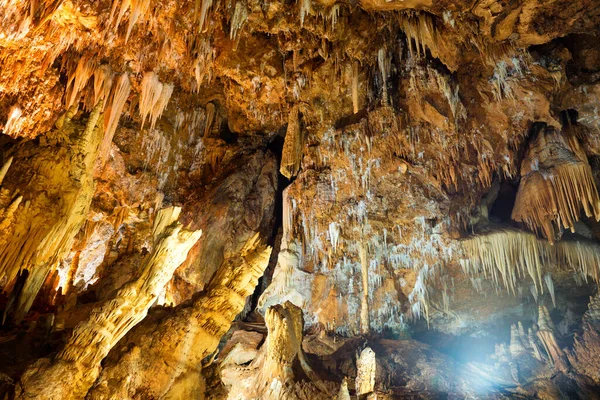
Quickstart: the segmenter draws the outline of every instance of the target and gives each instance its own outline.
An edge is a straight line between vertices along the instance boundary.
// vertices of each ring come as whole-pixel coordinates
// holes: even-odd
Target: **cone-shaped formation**
[[[110,350],[128,331],[145,317],[149,308],[172,277],[175,270],[185,259],[190,249],[199,239],[201,232],[184,230],[177,220],[181,209],[172,207],[162,210],[158,213],[153,231],[155,242],[155,247],[142,264],[138,278],[128,283],[119,290],[114,299],[106,302],[92,310],[89,318],[81,323],[74,329],[73,334],[63,349],[52,363],[43,360],[25,373],[21,381],[21,398],[28,398],[42,395],[47,399],[83,398],[100,372],[100,363]],[[52,390],[48,390],[47,382],[54,382]]]
[[[356,386],[356,391],[359,396],[371,393],[375,391],[376,365],[376,357],[375,353],[371,348],[367,347],[360,354],[357,360],[357,374],[355,386]]]
[[[562,228],[574,230],[574,223],[580,219],[581,208],[585,210],[585,215],[600,220],[600,199],[586,155],[576,137],[563,135],[550,126],[539,131],[537,136],[531,144],[521,165],[521,181],[511,218],[519,222],[523,222],[533,231],[541,233],[553,244],[557,233]]]
[[[539,308],[538,323],[539,329],[537,333],[537,336],[542,343],[546,352],[549,357],[549,361],[551,361],[556,368],[562,371],[568,371],[568,362],[565,354],[558,344],[554,334],[554,325],[546,307],[540,304]]]
[[[580,241],[562,241],[552,247],[547,241],[539,239],[533,234],[513,229],[506,228],[475,235],[462,241],[465,258],[460,261],[465,273],[471,275],[483,274],[487,278],[491,278],[496,285],[503,284],[509,292],[515,293],[517,279],[529,275],[534,282],[533,293],[544,293],[544,285],[542,281],[542,273],[544,264],[551,263],[580,272],[598,281],[600,274],[600,246],[592,242]],[[554,287],[551,278],[545,278],[545,283],[551,291],[551,297]]]
[[[288,119],[288,125],[282,153],[282,157],[280,171],[283,175],[289,179],[295,176],[299,172],[302,159],[303,141],[303,136],[301,130],[299,115],[298,106],[294,106],[290,112]]]
[[[309,363],[302,348],[304,320],[302,310],[289,301],[283,304],[279,304],[269,307],[265,313],[265,321],[268,331],[267,339],[254,360],[247,367],[239,366],[233,366],[222,371],[224,382],[229,388],[228,398],[243,399],[247,398],[266,399],[295,399],[304,398],[318,400],[332,399],[337,393],[340,399],[349,399],[347,386],[322,381],[317,375]]]
[[[517,327],[514,323],[511,327],[511,333],[510,346],[509,348],[511,356],[513,359],[518,357],[526,352],[525,346],[523,344]]]

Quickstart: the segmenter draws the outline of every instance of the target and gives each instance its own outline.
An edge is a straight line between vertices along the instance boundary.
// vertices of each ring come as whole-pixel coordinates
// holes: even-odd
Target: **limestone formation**
[[[164,318],[143,323],[127,335],[108,357],[96,382],[87,397],[91,399],[128,398],[140,393],[153,397],[177,398],[199,396],[201,392],[200,383],[201,360],[215,351],[222,336],[226,333],[234,318],[244,307],[247,296],[251,294],[267,265],[271,251],[271,247],[265,246],[258,234],[248,240],[238,255],[224,261],[210,282],[206,290],[200,293],[191,304],[178,306],[172,315],[168,315]],[[118,385],[112,384],[115,380],[120,381]]]
[[[522,162],[521,169],[521,181],[512,215],[513,220],[524,222],[531,230],[541,233],[553,244],[556,235],[562,228],[574,231],[574,225],[580,218],[580,209],[583,208],[586,216],[600,221],[600,197],[584,150],[576,137],[562,134],[551,127],[539,129],[537,136],[531,144]]]
[[[599,391],[598,285],[600,281],[600,2],[596,0],[433,1],[231,0],[0,0],[0,399],[220,399],[527,398],[596,398]]]
[[[84,398],[101,370],[100,363],[126,333],[145,317],[149,308],[172,277],[174,271],[185,259],[190,249],[200,237],[201,231],[186,231],[177,221],[181,208],[170,208],[162,210],[157,214],[153,229],[154,244],[152,253],[147,256],[140,267],[138,276],[123,286],[116,294],[114,298],[103,303],[91,311],[89,318],[75,327],[71,337],[63,348],[53,360],[41,360],[23,374],[17,398],[45,398],[49,399]],[[46,381],[58,380],[52,389],[46,388]]]

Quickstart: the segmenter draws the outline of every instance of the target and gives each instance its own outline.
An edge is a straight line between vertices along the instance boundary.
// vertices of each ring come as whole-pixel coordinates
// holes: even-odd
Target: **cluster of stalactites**
[[[121,21],[129,9],[129,22],[125,38],[125,42],[127,42],[130,35],[135,24],[139,22],[147,15],[150,8],[150,0],[113,0],[113,2],[109,19],[109,27],[113,25],[113,20],[116,14],[116,19],[114,26],[115,31],[118,29]],[[120,2],[120,5],[118,14],[115,13]]]
[[[160,81],[156,73],[152,72],[148,72],[144,74],[141,84],[141,89],[139,106],[140,114],[142,118],[142,129],[147,117],[149,116],[151,124],[150,128],[153,130],[158,119],[164,111],[169,101],[174,89],[173,85],[160,82]]]
[[[420,57],[426,54],[427,49],[437,54],[437,48],[438,44],[437,36],[437,32],[435,27],[433,18],[429,15],[424,13],[404,13],[399,15],[399,20],[400,26],[406,35],[410,54],[413,57],[417,56]]]
[[[521,181],[512,214],[512,220],[525,223],[528,228],[537,233],[541,233],[553,244],[558,231],[563,228],[574,231],[575,222],[579,220],[582,207],[586,216],[600,220],[600,200],[590,165],[584,152],[576,137],[565,135],[550,127],[544,127],[531,144],[521,165]]]
[[[69,74],[66,92],[66,104],[68,108],[78,105],[83,95],[86,108],[91,109],[102,101],[106,117],[104,119],[104,129],[105,135],[100,146],[99,158],[103,164],[107,157],[110,150],[110,146],[118,125],[119,120],[131,90],[131,85],[127,71],[121,74],[115,73],[108,64],[97,65],[96,60],[92,56],[84,54],[79,60],[74,68]],[[90,79],[92,83],[88,86]]]
[[[517,287],[517,278],[529,275],[534,283],[533,293],[543,292],[543,281],[544,281],[554,301],[554,285],[550,276],[546,274],[542,282],[544,264],[554,264],[560,266],[568,266],[585,276],[590,276],[597,282],[600,277],[600,246],[592,242],[576,241],[562,241],[554,246],[530,233],[512,229],[501,229],[488,233],[475,235],[462,241],[462,245],[465,257],[460,261],[465,273],[471,275],[478,275],[482,274],[487,278],[491,278],[496,285],[503,284],[507,290],[514,294]]]

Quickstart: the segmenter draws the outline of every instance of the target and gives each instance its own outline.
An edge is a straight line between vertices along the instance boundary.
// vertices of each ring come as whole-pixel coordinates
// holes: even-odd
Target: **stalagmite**
[[[113,74],[109,64],[104,64],[99,66],[98,66],[94,72],[94,97],[93,101],[94,105],[98,103],[101,99],[104,99],[104,105],[106,108],[113,83]]]
[[[521,337],[518,329],[516,325],[512,323],[511,328],[511,332],[510,345],[509,349],[512,358],[515,359],[522,355],[522,354],[526,353],[526,349],[521,341]]]
[[[316,385],[327,391],[320,383],[320,380],[310,366],[302,348],[302,343],[304,322],[301,309],[290,302],[286,302],[282,305],[276,305],[269,308],[266,313],[265,320],[269,333],[267,337],[265,359],[259,380],[268,385],[275,380],[279,380],[284,385],[294,382],[293,364],[297,361],[308,378]]]
[[[598,291],[595,296],[590,297],[587,310],[582,318],[585,323],[595,326],[597,325],[600,329],[600,291]]]
[[[574,225],[580,218],[580,211],[583,207],[586,216],[600,220],[600,199],[587,157],[577,138],[573,136],[566,136],[551,127],[539,128],[537,136],[530,145],[521,165],[521,181],[511,218],[524,224],[536,233],[541,233],[553,244],[557,233],[563,228],[574,230]]]
[[[539,328],[537,335],[549,357],[549,359],[556,368],[565,372],[568,370],[568,362],[565,354],[559,346],[554,335],[554,327],[548,311],[546,307],[540,304],[539,308],[538,323]]]
[[[388,104],[388,97],[387,80],[390,73],[391,67],[391,62],[390,58],[387,54],[386,48],[381,48],[378,52],[378,63],[379,71],[382,77],[383,96],[383,100],[384,104]]]
[[[528,328],[528,339],[530,347],[531,347],[533,356],[539,361],[541,362],[545,362],[546,358],[544,357],[540,348],[538,345],[538,341],[536,333],[532,328]]]
[[[289,188],[283,189],[282,198],[282,213],[283,217],[282,219],[283,237],[286,242],[290,241],[292,237],[293,222],[294,218],[293,212],[292,199],[290,199]]]
[[[153,231],[154,247],[152,251],[145,259],[140,268],[138,277],[124,285],[117,293],[114,298],[96,307],[91,313],[89,318],[78,325],[63,349],[53,360],[42,359],[21,377],[21,394],[17,397],[22,399],[42,396],[46,399],[83,398],[100,372],[100,363],[119,340],[133,327],[145,317],[149,308],[172,277],[174,271],[185,259],[190,249],[199,239],[201,232],[184,230],[178,220],[180,210],[177,206],[159,211]],[[47,382],[55,382],[50,391],[47,386]]]
[[[200,2],[201,2],[198,18],[198,31],[201,32],[205,29],[204,28],[208,15],[208,13],[213,4],[213,0],[196,0],[196,11]],[[198,11],[195,12],[198,13]]]
[[[288,125],[285,138],[281,161],[280,172],[289,179],[297,175],[300,169],[304,142],[300,124],[300,119],[298,106],[294,106],[291,110],[288,119]]]
[[[523,346],[528,349],[532,349],[531,348],[527,334],[525,332],[523,325],[521,321],[518,321],[518,325],[517,323],[519,337]]]
[[[236,315],[241,312],[246,303],[246,299],[254,290],[268,263],[271,248],[263,244],[258,233],[247,241],[240,253],[226,259],[218,269],[205,290],[197,295],[191,304],[183,304],[162,319],[149,321],[141,324],[126,336],[103,363],[103,371],[88,395],[87,399],[128,398],[128,393],[143,392],[150,398],[183,398],[184,393],[194,392],[195,385],[199,384],[200,361],[215,351],[221,338],[227,331]],[[135,379],[125,378],[134,375]],[[135,342],[135,346],[128,345]]]
[[[556,303],[554,285],[553,283],[552,276],[548,273],[544,275],[544,280],[545,282],[552,299],[553,306],[556,307]]]
[[[360,354],[357,360],[357,373],[355,385],[358,397],[375,392],[375,387],[376,369],[377,365],[375,352],[370,347],[366,347]]]
[[[348,388],[348,382],[346,376],[341,383],[339,392],[338,392],[336,400],[351,400],[351,399]]]
[[[100,120],[101,116],[102,103],[99,103],[92,112],[85,126],[71,118],[75,115],[75,109],[70,110],[57,121],[57,134],[60,138],[59,146],[48,146],[34,149],[27,143],[15,150],[13,167],[18,166],[21,170],[38,171],[34,174],[24,175],[28,182],[27,192],[23,197],[26,201],[26,207],[18,215],[14,215],[13,234],[0,247],[0,279],[5,277],[7,282],[11,282],[20,270],[26,269],[30,272],[18,301],[15,317],[17,321],[21,320],[28,311],[48,274],[71,248],[75,236],[85,221],[94,194],[93,169],[102,135]],[[12,203],[17,205],[22,201],[20,196]],[[61,202],[56,202],[54,198],[60,198]]]

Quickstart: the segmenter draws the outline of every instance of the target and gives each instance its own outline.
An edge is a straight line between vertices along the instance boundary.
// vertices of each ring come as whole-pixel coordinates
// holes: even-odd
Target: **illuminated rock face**
[[[0,398],[121,399],[299,399],[303,398],[484,397],[508,392],[539,398],[589,397],[600,386],[597,287],[600,277],[600,121],[597,104],[600,100],[600,5],[596,0],[503,2],[497,1],[420,0],[300,1],[0,0],[0,373]]]

